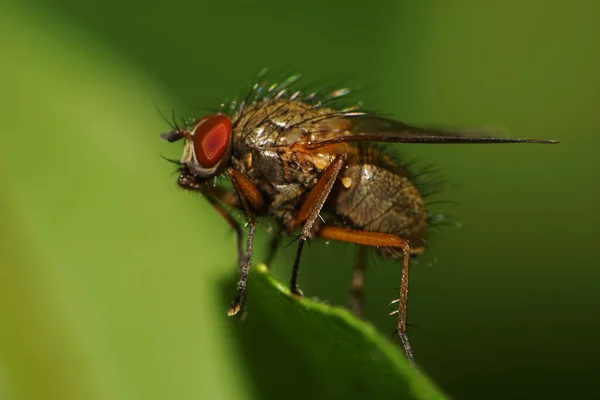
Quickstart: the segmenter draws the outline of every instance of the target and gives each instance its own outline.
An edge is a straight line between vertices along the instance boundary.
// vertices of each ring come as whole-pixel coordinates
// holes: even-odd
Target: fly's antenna
[[[155,107],[157,111],[163,120],[170,126],[172,130],[178,130],[177,127],[177,126],[174,121],[170,121],[161,111],[157,105],[155,103]]]
[[[181,130],[178,125],[176,120],[175,111],[176,110],[172,109],[172,121],[173,125],[177,131],[179,131]]]

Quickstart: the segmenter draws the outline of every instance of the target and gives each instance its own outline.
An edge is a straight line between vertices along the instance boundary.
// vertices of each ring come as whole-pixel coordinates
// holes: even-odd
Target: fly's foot
[[[234,301],[231,305],[227,313],[229,317],[230,316],[233,316],[237,314],[238,314],[241,309],[241,307],[238,303]]]
[[[400,331],[401,330],[396,330],[397,333],[400,338],[401,341],[405,351],[406,356],[408,360],[409,364],[412,368],[414,370],[418,371],[415,362],[411,347],[409,343],[408,339],[405,333]]]
[[[296,285],[292,285],[290,288],[290,291],[293,296],[298,297],[303,297],[304,295],[301,289]]]
[[[234,316],[239,314],[242,309],[243,304],[242,303],[238,297],[236,297],[231,304],[229,309],[227,313],[229,317],[230,316]]]
[[[247,312],[246,308],[244,304],[240,304],[237,300],[234,300],[231,305],[228,311],[228,316],[233,317],[235,317],[238,321],[243,322],[247,316]]]

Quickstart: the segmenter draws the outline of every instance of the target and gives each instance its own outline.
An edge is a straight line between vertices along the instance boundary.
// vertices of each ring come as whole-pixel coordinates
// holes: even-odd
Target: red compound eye
[[[197,123],[193,130],[194,151],[197,159],[203,168],[213,168],[220,160],[227,149],[231,138],[232,128],[231,121],[227,116],[221,115],[212,115],[204,118]]]

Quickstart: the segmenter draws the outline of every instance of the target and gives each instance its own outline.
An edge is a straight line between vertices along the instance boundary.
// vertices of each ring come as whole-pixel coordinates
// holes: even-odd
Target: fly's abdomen
[[[410,242],[412,253],[419,253],[423,251],[427,229],[427,217],[423,198],[418,190],[404,174],[402,170],[396,166],[386,157],[381,155],[373,149],[369,149],[368,153],[361,151],[349,158],[347,167],[342,169],[335,192],[329,204],[330,209],[356,229],[379,232],[392,233]],[[382,249],[383,254],[394,255],[389,249]]]

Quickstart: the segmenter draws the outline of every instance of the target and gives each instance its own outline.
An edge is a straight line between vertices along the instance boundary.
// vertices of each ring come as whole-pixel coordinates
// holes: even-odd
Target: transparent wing
[[[424,128],[413,126],[397,121],[379,116],[375,114],[362,114],[354,116],[346,116],[351,122],[351,128],[335,137],[312,141],[306,145],[310,148],[317,148],[337,143],[366,141],[381,142],[412,143],[444,143],[451,144],[486,143],[538,143],[549,144],[558,143],[557,141],[549,140],[495,137],[484,131],[450,130],[431,128]]]

